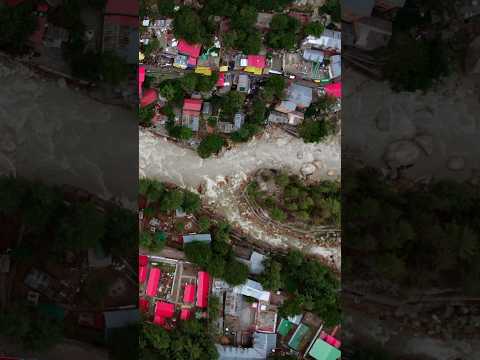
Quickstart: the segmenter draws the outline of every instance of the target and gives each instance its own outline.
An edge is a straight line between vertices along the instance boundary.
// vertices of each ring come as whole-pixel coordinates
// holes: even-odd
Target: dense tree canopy
[[[465,291],[478,295],[480,291],[477,280],[480,275],[479,259],[480,261],[479,193],[477,189],[467,184],[456,183],[451,181],[437,181],[425,187],[414,188],[407,190],[398,190],[396,184],[385,180],[377,170],[366,168],[345,177],[345,185],[342,193],[349,206],[345,208],[345,233],[348,237],[344,243],[346,258],[350,263],[345,269],[355,269],[355,278],[382,273],[383,277],[396,283],[408,286],[463,286]],[[348,255],[362,250],[363,255],[359,257]],[[348,280],[351,273],[347,271],[344,278]],[[463,279],[462,284],[458,283],[459,278]]]
[[[340,323],[339,282],[330,271],[327,267],[316,261],[308,259],[299,251],[291,251],[285,256],[279,255],[268,258],[265,263],[265,270],[259,279],[266,288],[272,290],[284,289],[290,296],[280,309],[280,315],[285,317],[298,314],[304,311],[310,311],[316,314],[325,321],[326,326],[332,326]]]
[[[161,327],[144,321],[139,340],[140,346],[140,359],[158,359],[187,360],[213,360],[218,359],[218,353],[214,344],[214,340],[206,329],[206,324],[198,320],[191,320],[187,321],[182,321],[177,324],[174,330],[168,331]]]
[[[296,47],[297,41],[297,36],[299,32],[300,28],[300,24],[298,20],[292,17],[285,14],[276,14],[272,19],[270,26],[270,29],[267,35],[266,41],[268,46],[274,49],[281,49],[292,50]]]
[[[31,3],[28,2],[12,7],[0,4],[0,27],[3,31],[0,31],[0,49],[10,50],[15,52],[24,50],[28,44],[29,38],[37,28],[37,19],[33,12],[33,7]]]
[[[201,142],[197,149],[199,156],[203,158],[207,158],[214,154],[218,153],[221,150],[225,143],[224,139],[220,136],[216,134],[210,134],[205,137]]]

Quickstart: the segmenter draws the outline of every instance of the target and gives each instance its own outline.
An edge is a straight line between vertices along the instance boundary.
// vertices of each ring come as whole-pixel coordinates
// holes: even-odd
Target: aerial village
[[[203,343],[210,339],[210,347],[205,343],[203,351],[214,354],[209,359],[237,359],[298,358],[331,360],[340,358],[340,326],[335,307],[325,305],[325,319],[321,318],[318,310],[298,310],[289,293],[284,290],[273,290],[280,286],[280,266],[299,266],[298,272],[308,273],[309,261],[299,253],[282,254],[277,260],[273,260],[273,250],[248,241],[240,229],[234,229],[223,219],[202,206],[199,196],[186,190],[150,179],[140,179],[139,206],[140,251],[139,258],[139,307],[144,320],[145,348],[151,347],[159,349],[158,341],[147,335],[156,332],[155,328],[165,330],[172,335],[183,330],[191,321],[199,321],[201,325],[197,332]],[[315,271],[306,277],[313,276],[311,287],[316,288],[315,281],[332,283],[332,293],[319,291],[325,298],[317,300],[323,304],[327,297],[336,296],[335,281],[326,275],[325,279]],[[191,334],[180,338],[184,342],[192,341]],[[291,312],[296,315],[281,315]],[[295,310],[285,310],[291,306]],[[169,352],[160,352],[163,356]],[[201,359],[205,357],[191,357]]]
[[[311,141],[322,141],[326,136],[338,133],[341,91],[341,35],[339,19],[321,10],[321,1],[293,1],[284,12],[258,12],[252,7],[246,7],[240,21],[246,22],[239,24],[226,16],[220,16],[213,12],[209,19],[216,30],[209,41],[193,42],[181,37],[183,30],[175,26],[180,20],[179,12],[194,10],[209,12],[207,3],[203,8],[200,2],[188,7],[188,3],[166,1],[172,5],[170,9],[159,9],[154,5],[141,13],[139,84],[140,106],[139,113],[140,125],[157,134],[197,150],[201,157],[208,157],[239,142],[247,142],[253,137],[273,127],[281,127],[293,134],[309,140],[311,133],[318,132],[322,134]],[[226,36],[238,27],[251,27],[256,40],[241,49]],[[321,119],[313,114],[320,106],[322,113]],[[281,40],[290,29],[292,37],[285,41]],[[305,129],[298,131],[303,123]]]

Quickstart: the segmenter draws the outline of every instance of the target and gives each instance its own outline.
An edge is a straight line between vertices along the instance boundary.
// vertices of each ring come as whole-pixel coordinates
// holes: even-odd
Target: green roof
[[[310,332],[310,328],[306,325],[302,323],[301,323],[296,330],[292,337],[288,343],[288,346],[294,350],[298,351],[300,350],[300,346],[305,336]]]
[[[287,336],[291,329],[292,329],[293,325],[290,321],[286,319],[282,319],[278,327],[277,332],[282,336]]]
[[[340,350],[332,346],[321,339],[317,339],[309,353],[310,356],[317,360],[336,360],[340,358],[341,354]]]

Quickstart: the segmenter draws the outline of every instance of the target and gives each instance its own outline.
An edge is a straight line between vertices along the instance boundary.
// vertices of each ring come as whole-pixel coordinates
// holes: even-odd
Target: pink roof
[[[188,320],[191,316],[191,311],[188,309],[182,309],[180,315],[180,319],[183,320]]]
[[[327,334],[323,340],[329,344],[337,348],[340,348],[341,344],[341,342],[332,336]]]
[[[191,44],[187,42],[184,40],[180,40],[177,47],[179,53],[186,54],[194,58],[198,58],[200,54],[201,48],[201,44]]]
[[[146,281],[148,269],[147,266],[139,266],[139,283],[143,284]]]
[[[153,323],[157,325],[164,325],[165,323],[165,318],[161,316],[155,315],[154,316]]]
[[[199,273],[198,271],[198,284],[197,297],[197,301],[196,305],[200,308],[206,308],[208,304],[208,299],[210,288],[210,278],[208,273],[204,271],[200,271]]]
[[[148,312],[149,307],[149,303],[147,299],[143,298],[140,298],[139,301],[139,307],[140,311],[145,313]]]
[[[341,82],[336,83],[328,84],[324,86],[325,90],[328,95],[333,96],[337,98],[341,98],[342,91]]]
[[[142,92],[143,82],[144,84],[145,78],[145,67],[143,66],[139,66],[138,71],[138,80],[139,92],[139,96],[141,96]]]
[[[225,75],[224,73],[220,73],[217,81],[216,86],[223,87],[225,82]]]
[[[201,109],[202,104],[202,100],[198,99],[185,99],[184,102],[183,110],[186,111],[184,110],[200,111]]]
[[[192,303],[194,302],[195,294],[195,290],[196,288],[194,284],[187,284],[185,287],[184,293],[183,300],[185,303]]]
[[[139,2],[136,0],[108,0],[108,1],[105,7],[105,13],[110,14],[118,14],[129,15],[133,17],[138,17],[139,11]]]
[[[145,107],[153,103],[158,99],[158,95],[156,90],[154,89],[147,89],[143,94],[141,99],[140,104],[141,107]]]
[[[248,55],[247,62],[248,60],[248,66],[260,68],[264,68],[266,63],[266,61],[265,56],[257,55]]]
[[[157,292],[159,284],[161,274],[161,270],[158,268],[152,268],[148,279],[147,287],[146,291],[146,295],[151,296],[155,296]]]
[[[148,265],[148,257],[145,255],[139,255],[138,259],[139,265],[140,266],[144,266]]]
[[[173,317],[175,311],[175,307],[174,304],[165,302],[163,301],[157,301],[155,307],[155,316],[157,316],[165,318],[169,318]]]

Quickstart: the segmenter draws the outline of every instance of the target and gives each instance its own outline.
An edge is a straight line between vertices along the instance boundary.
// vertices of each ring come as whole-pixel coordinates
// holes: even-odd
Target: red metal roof
[[[188,320],[191,316],[191,311],[188,309],[182,309],[180,315],[180,319],[183,320]]]
[[[187,61],[187,65],[196,66],[197,64],[197,58],[190,56]]]
[[[224,73],[220,73],[217,81],[216,86],[221,87],[223,87],[225,82],[225,75]]]
[[[140,105],[141,107],[145,107],[153,103],[158,99],[158,95],[156,90],[154,89],[148,89],[144,91],[142,97],[140,101]]]
[[[187,284],[185,287],[184,293],[183,300],[185,303],[192,303],[194,302],[195,294],[195,290],[196,288],[194,284]]]
[[[206,308],[208,304],[208,299],[210,287],[210,278],[208,273],[204,271],[200,271],[198,274],[198,284],[197,297],[197,301],[196,305],[200,308]]]
[[[116,24],[129,27],[137,27],[139,26],[139,22],[138,17],[134,17],[122,15],[105,15],[104,20],[108,23]]]
[[[142,284],[146,281],[148,270],[147,266],[139,266],[139,283]]]
[[[149,308],[149,304],[148,300],[144,298],[140,298],[139,301],[139,307],[140,311],[145,313],[148,312]]]
[[[147,266],[148,264],[148,256],[144,255],[139,255],[138,259],[139,265],[140,266]]]
[[[186,111],[184,110],[200,111],[201,109],[202,104],[202,100],[198,99],[185,99],[184,102],[183,110]]]
[[[184,40],[180,40],[177,47],[179,53],[186,54],[190,56],[190,57],[197,58],[199,57],[202,45],[200,44],[191,44],[187,42]]]
[[[151,296],[155,296],[157,292],[159,284],[161,274],[161,270],[158,268],[152,268],[149,275],[146,292],[146,295]]]
[[[138,92],[140,97],[141,97],[143,84],[145,80],[145,67],[143,66],[139,66],[138,71],[138,80],[139,92]]]
[[[155,307],[155,316],[166,318],[172,318],[175,312],[175,308],[174,304],[165,302],[163,301],[157,301]]]
[[[324,86],[325,90],[328,95],[333,96],[337,98],[341,98],[342,94],[342,91],[341,82],[337,82],[339,83],[335,83],[329,84]]]
[[[249,67],[250,66],[260,68],[264,68],[266,64],[266,61],[265,56],[259,55],[248,55],[247,62]]]
[[[164,325],[165,323],[165,318],[160,316],[154,315],[153,323],[157,325]]]

